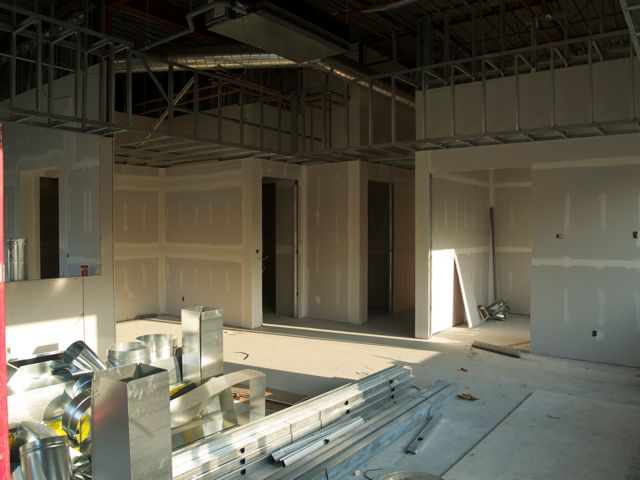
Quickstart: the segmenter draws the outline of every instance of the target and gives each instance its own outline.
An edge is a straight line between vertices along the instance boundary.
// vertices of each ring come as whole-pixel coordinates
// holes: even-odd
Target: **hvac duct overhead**
[[[332,56],[346,52],[348,48],[347,33],[344,27],[327,15],[303,5],[297,0],[281,1],[277,4],[270,2],[257,2],[245,8],[243,12],[236,8],[216,8],[209,12],[207,20],[207,29],[240,42],[280,56],[297,63],[302,63]]]

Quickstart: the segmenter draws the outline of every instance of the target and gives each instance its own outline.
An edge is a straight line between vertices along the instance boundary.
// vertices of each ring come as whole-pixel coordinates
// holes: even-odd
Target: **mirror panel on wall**
[[[6,267],[6,281],[33,280],[100,274],[100,194],[99,137],[12,123],[2,123],[2,134],[4,152]]]

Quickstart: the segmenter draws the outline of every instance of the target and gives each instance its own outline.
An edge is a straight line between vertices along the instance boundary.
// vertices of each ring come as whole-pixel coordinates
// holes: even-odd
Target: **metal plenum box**
[[[181,310],[182,334],[182,365],[183,381],[199,384],[212,377],[222,375],[224,371],[223,364],[223,310],[219,308],[201,306]]]
[[[170,411],[169,406],[169,375],[166,370],[143,364],[134,364],[95,373],[93,383],[91,428],[93,473],[94,480],[171,480],[172,472]]]

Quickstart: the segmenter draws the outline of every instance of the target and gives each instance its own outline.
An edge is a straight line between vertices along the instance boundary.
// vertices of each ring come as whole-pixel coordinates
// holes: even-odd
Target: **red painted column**
[[[4,148],[2,124],[0,124],[0,268],[1,266],[0,275],[0,479],[7,480],[10,478],[10,468],[7,403],[6,353],[6,340],[5,335],[6,331],[4,267],[5,263],[4,210]]]

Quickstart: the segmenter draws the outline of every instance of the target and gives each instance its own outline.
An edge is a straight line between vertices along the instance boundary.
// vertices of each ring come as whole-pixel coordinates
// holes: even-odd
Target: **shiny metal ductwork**
[[[281,0],[277,2],[263,1],[238,1],[216,2],[215,8],[206,11],[206,22],[208,30],[270,53],[271,52],[293,61],[301,63],[328,57],[347,52],[349,46],[347,29],[332,17],[297,0]]]
[[[299,64],[275,54],[263,52],[246,52],[242,53],[220,54],[195,53],[191,54],[187,53],[178,55],[170,55],[166,58],[171,62],[192,68],[205,70],[226,69],[263,68],[276,68],[300,66]],[[131,72],[136,73],[147,72],[147,68],[154,72],[168,71],[168,66],[165,62],[149,60],[143,61],[139,59],[133,59],[131,65]],[[123,73],[127,72],[128,66],[126,59],[118,59],[115,63],[117,73]]]

